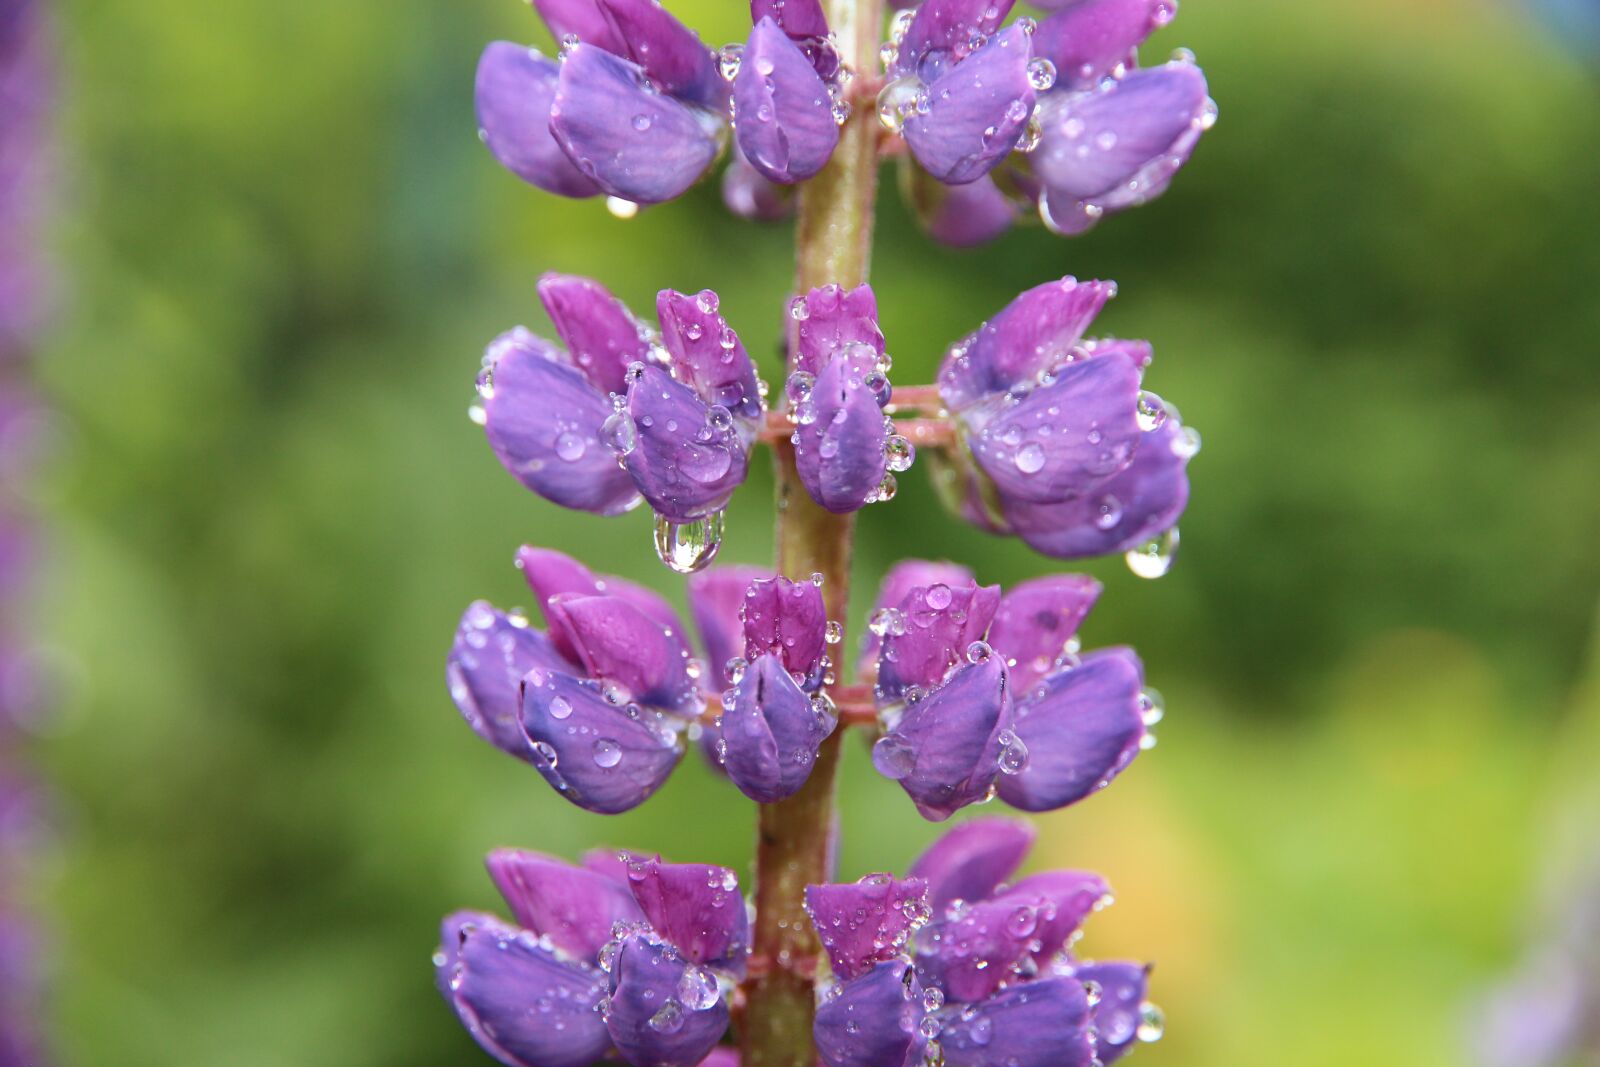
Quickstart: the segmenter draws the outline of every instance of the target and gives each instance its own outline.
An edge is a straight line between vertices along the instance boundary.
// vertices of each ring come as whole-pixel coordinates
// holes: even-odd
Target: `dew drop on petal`
[[[1044,449],[1038,443],[1029,443],[1017,451],[1014,460],[1017,469],[1026,475],[1036,473],[1045,467],[1046,457]]]
[[[600,738],[595,741],[593,747],[593,758],[596,765],[604,769],[609,769],[617,766],[622,760],[622,748],[615,740],[608,738]]]

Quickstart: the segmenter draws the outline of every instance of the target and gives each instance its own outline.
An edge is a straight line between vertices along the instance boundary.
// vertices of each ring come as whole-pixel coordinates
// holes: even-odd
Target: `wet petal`
[[[578,45],[563,60],[551,118],[551,131],[581,171],[609,194],[638,203],[658,203],[678,196],[698,180],[717,155],[716,118],[653,90],[638,67],[591,45]]]
[[[902,133],[911,152],[919,164],[938,180],[950,184],[963,184],[977,180],[996,166],[1016,146],[1032,113],[1036,95],[1027,74],[1031,51],[1027,32],[1014,24],[926,87],[927,113],[915,112],[906,122]]]
[[[1120,353],[1125,355],[1133,361],[1136,366],[1142,369],[1147,368],[1153,360],[1153,347],[1149,341],[1112,338],[1095,338],[1085,341],[1081,347],[1083,353],[1091,357]]]
[[[600,190],[576,168],[549,131],[549,118],[559,70],[558,62],[522,45],[499,41],[490,44],[482,54],[476,73],[475,101],[478,124],[485,144],[498,162],[520,178],[551,193],[571,197],[595,196]]]
[[[962,1013],[949,1021],[939,1037],[947,1067],[987,1067],[992,1064],[1005,1064],[1009,1067],[1089,1067],[1093,1059],[1093,1046],[1088,1034],[1090,1009],[1082,984],[1071,978],[1056,978],[1016,985],[992,996],[970,1013]]]
[[[670,946],[644,934],[632,934],[624,940],[611,968],[611,998],[605,1025],[622,1057],[635,1067],[686,1067],[703,1059],[718,1042],[727,1029],[729,1015],[726,1000],[717,992],[715,1000],[701,1001],[707,976]]]
[[[925,922],[929,912],[926,883],[916,878],[897,880],[885,873],[867,875],[855,883],[807,885],[805,892],[805,908],[830,959],[833,975],[847,981],[864,975],[880,963],[896,958],[904,951],[912,932]]]
[[[656,707],[681,711],[693,704],[698,694],[688,671],[689,649],[677,632],[665,628],[623,597],[569,593],[555,597],[546,605],[552,632],[563,632],[567,644],[576,649],[586,677],[619,683],[627,692],[628,698]]]
[[[828,161],[839,139],[839,127],[833,116],[831,95],[809,59],[771,18],[764,18],[754,26],[733,84],[735,133],[741,150],[751,166],[770,181],[791,185],[816,175]]]
[[[898,723],[873,747],[873,761],[879,772],[901,784],[925,818],[939,822],[965,806],[986,798],[997,776],[1003,746],[999,736],[1010,729],[1013,716],[1004,665],[998,656],[961,668],[944,686],[919,702],[907,706]]]
[[[795,794],[808,779],[821,743],[836,726],[836,717],[829,708],[813,705],[813,698],[796,683],[777,655],[762,655],[753,661],[738,683],[733,701],[723,709],[720,728],[724,767],[730,779],[747,797],[760,803],[774,803]]]
[[[1170,22],[1177,6],[1174,0],[1069,0],[1039,22],[1033,37],[1033,54],[1049,59],[1057,70],[1056,88],[1090,89],[1120,66],[1136,67],[1136,48],[1156,29]]]
[[[662,333],[662,341],[680,378],[692,386],[706,405],[722,405],[733,415],[747,419],[760,419],[762,404],[754,366],[737,334],[718,311],[719,297],[708,289],[692,296],[668,289],[658,294],[657,307]]]
[[[1030,159],[1052,202],[1092,201],[1121,192],[1114,206],[1126,206],[1149,192],[1128,188],[1130,181],[1146,187],[1165,182],[1188,156],[1212,114],[1204,75],[1193,63],[1175,62],[1134,71],[1108,89],[1053,96],[1042,116],[1042,140]]]
[[[580,808],[611,815],[638,806],[664,783],[682,754],[674,725],[660,712],[647,707],[613,705],[602,694],[598,685],[562,674],[535,671],[523,681],[522,724],[534,751],[534,765],[556,790]]]
[[[918,933],[915,962],[920,983],[942,989],[948,1000],[971,1004],[986,999],[1004,983],[1015,980],[1024,962],[1032,957],[1031,943],[1047,902],[1038,897],[1007,897],[954,906]]]
[[[865,284],[849,290],[830,284],[812,290],[791,307],[791,317],[796,323],[794,340],[792,345],[794,369],[818,375],[830,359],[856,345],[867,345],[879,356],[885,351],[884,337],[879,327],[875,297],[870,286]]]
[[[759,23],[765,18],[772,18],[791,38],[825,37],[831,32],[820,0],[751,0],[752,23]]]
[[[488,872],[521,927],[546,937],[559,949],[583,960],[594,960],[611,937],[614,922],[635,923],[643,920],[643,914],[624,884],[603,875],[536,852],[508,848],[492,851],[487,860]]]
[[[624,47],[616,29],[596,0],[532,0],[533,5],[558,42],[574,35],[584,42],[616,54],[622,54]]]
[[[561,506],[608,515],[623,513],[635,505],[639,497],[627,475],[617,467],[614,455],[601,440],[600,428],[611,413],[610,403],[576,368],[564,362],[557,349],[520,327],[498,338],[488,349],[493,384],[483,401],[485,433],[500,463],[527,488]]]
[[[931,907],[939,914],[954,900],[977,901],[988,897],[1020,867],[1036,836],[1033,826],[1023,820],[989,816],[962,823],[944,834],[912,864],[909,874],[928,881]]]
[[[686,588],[690,611],[707,655],[707,664],[713,679],[712,688],[719,689],[732,683],[726,672],[726,662],[736,657],[743,657],[745,640],[740,612],[751,582],[772,577],[769,570],[751,566],[721,566],[688,575]]]
[[[879,375],[877,354],[865,346],[857,346],[852,354],[839,356],[828,363],[817,377],[810,396],[815,418],[796,427],[795,462],[802,482],[811,498],[832,513],[849,513],[876,499],[888,467],[885,445],[889,433],[880,401],[872,385],[874,375]],[[882,387],[886,396],[886,378]]]
[[[696,34],[681,23],[656,0],[598,0],[599,7],[615,30],[622,47],[614,51],[642,68],[664,92],[708,107],[719,103],[721,88],[720,80],[711,51]]]
[[[919,222],[928,235],[945,245],[961,248],[976,247],[995,239],[1008,230],[1019,216],[1019,209],[995,184],[987,174],[970,183],[959,185],[946,185],[933,179],[920,169],[912,167],[910,180],[915,190],[912,198]]]
[[[881,963],[863,976],[843,984],[836,995],[819,1005],[814,1019],[814,1037],[820,1059],[830,1067],[900,1067],[911,1048],[922,1011],[908,963],[899,959]]]
[[[557,551],[524,544],[517,552],[515,562],[537,599],[548,623],[551,617],[550,601],[560,594],[601,595],[619,597],[631,603],[664,628],[672,629],[678,641],[683,642],[682,629],[675,610],[663,597],[651,590],[615,576],[599,577],[575,559]],[[580,661],[578,649],[569,641],[566,631],[552,625],[550,637],[558,650],[576,665]]]
[[[1070,276],[1026,290],[971,336],[953,348],[939,369],[940,395],[952,409],[966,408],[986,397],[1031,383],[1042,373],[1066,361],[1101,308],[1116,291],[1115,282],[1080,281]]]
[[[632,363],[646,359],[650,349],[639,322],[623,303],[597,282],[581,276],[547,273],[541,277],[537,289],[544,307],[577,366],[603,394],[626,392],[625,373]]]
[[[826,652],[826,611],[820,587],[811,581],[795,582],[782,577],[754,581],[747,587],[742,608],[745,657],[753,662],[757,657],[769,653],[777,656],[783,669],[795,676],[795,681],[809,689],[821,681],[821,661]]]
[[[534,758],[520,724],[520,687],[523,677],[535,667],[569,672],[572,668],[545,634],[528,627],[525,620],[516,622],[486,602],[477,600],[464,612],[447,659],[446,676],[451,697],[474,732],[497,747],[528,762]]]
[[[1029,759],[1019,773],[1001,776],[1000,795],[1009,805],[1032,812],[1053,810],[1075,802],[1104,787],[1131,762],[1138,752],[1145,729],[1141,716],[1142,666],[1130,649],[1106,649],[1084,657],[1081,666],[1048,677],[1028,693],[1019,694],[1015,731],[1026,747]]]
[[[511,1067],[585,1067],[605,1055],[611,1043],[597,1008],[605,990],[601,973],[561,961],[553,952],[540,947],[535,937],[485,914],[461,912],[443,922],[438,985],[470,1034],[488,1053]]]
[[[736,874],[730,868],[703,864],[667,864],[658,857],[627,855],[625,859],[628,886],[653,929],[690,961],[736,971],[743,968],[749,940],[748,917]]]
[[[1148,966],[1139,963],[1118,961],[1081,964],[1073,968],[1073,976],[1081,982],[1093,982],[1099,989],[1099,1001],[1090,1009],[1097,1058],[1108,1067],[1128,1051],[1135,1040],[1141,1023],[1148,982]]]
[[[794,212],[794,196],[791,188],[768,180],[752,167],[735,145],[722,179],[722,194],[725,207],[737,217],[751,221],[774,222],[788,218]]]
[[[1169,417],[1162,426],[1144,435],[1128,467],[1090,493],[1061,504],[1007,507],[1007,514],[1019,535],[1032,547],[1046,555],[1063,559],[1124,552],[1173,527],[1184,510],[1190,489],[1185,468],[1194,448],[1177,418]]]
[[[1028,581],[1015,586],[1002,596],[989,630],[988,641],[995,650],[1006,658],[1011,670],[1012,686],[1017,693],[1027,693],[1037,681],[1055,669],[1055,665],[1103,590],[1099,582],[1085,575],[1062,574]]]
[[[925,81],[933,81],[941,71],[965,57],[973,50],[974,42],[986,39],[993,35],[1012,7],[1012,0],[926,0],[916,8],[916,14],[899,44],[894,72],[901,74],[917,74]]]
[[[986,634],[1000,598],[1000,586],[979,586],[970,580],[965,586],[932,585],[913,589],[901,602],[882,643],[877,674],[877,687],[880,700],[886,703],[902,698],[909,688],[918,687],[925,691],[939,687],[953,667],[965,663],[969,648]]]
[[[647,366],[629,389],[628,410],[637,429],[637,445],[623,458],[630,477],[657,513],[674,522],[690,522],[721,509],[747,473],[747,452],[735,429],[699,399],[691,388],[677,381],[658,367]]]
[[[951,588],[964,587],[973,581],[973,575],[966,567],[946,561],[936,562],[908,559],[895,563],[882,579],[874,606],[875,613],[885,608],[897,608],[909,593],[917,587],[943,584]],[[857,671],[864,675],[874,672],[883,637],[868,627],[862,639],[862,652]]]
[[[1058,870],[1043,872],[1020,880],[995,899],[1008,903],[1029,905],[1035,908],[1037,923],[1032,935],[1035,944],[1034,957],[1042,963],[1047,962],[1068,945],[1072,937],[1091,913],[1110,901],[1110,887],[1100,875],[1086,871]]]
[[[1004,500],[1055,504],[1093,490],[1130,464],[1141,435],[1137,412],[1140,378],[1138,370],[1125,355],[1113,354],[1104,357],[1074,361],[1056,373],[1053,380],[1027,394],[1019,403],[1003,405],[998,413],[981,421],[981,427],[967,437],[975,460],[993,482]]]

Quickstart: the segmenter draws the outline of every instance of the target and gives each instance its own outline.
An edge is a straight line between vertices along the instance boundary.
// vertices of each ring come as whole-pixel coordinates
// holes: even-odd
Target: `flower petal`
[[[805,908],[829,957],[834,976],[848,981],[865,975],[878,964],[898,957],[905,949],[911,934],[928,918],[927,884],[918,878],[899,880],[883,873],[867,875],[855,883],[807,885],[805,892]]]
[[[615,682],[627,689],[629,698],[655,707],[681,711],[695,706],[699,694],[689,671],[689,649],[676,630],[667,630],[623,597],[569,593],[554,597],[547,606],[552,632],[561,631],[572,648],[576,649],[587,677]]]
[[[732,683],[725,670],[729,659],[743,657],[745,640],[741,612],[750,583],[771,577],[771,571],[753,566],[720,566],[689,575],[686,585],[689,608],[707,655],[707,664],[713,679],[712,688],[719,689]]]
[[[1090,1067],[1095,1053],[1089,1036],[1090,1010],[1083,986],[1071,978],[1056,978],[1020,984],[998,992],[969,1014],[965,1013],[948,1021],[939,1038],[947,1067],[986,1067],[993,1064],[1005,1064],[1009,1067]]]
[[[791,305],[791,316],[796,325],[791,349],[793,369],[817,375],[835,355],[858,345],[869,345],[875,354],[880,355],[885,351],[885,339],[879,327],[875,297],[870,285],[864,284],[848,291],[833,283],[812,290]]]
[[[626,856],[628,886],[653,929],[689,961],[738,972],[743,969],[749,943],[748,917],[736,874],[730,868],[703,864],[666,864],[657,857]]]
[[[927,110],[914,112],[905,123],[902,133],[915,160],[935,178],[948,184],[963,184],[977,180],[998,165],[1016,146],[1033,112],[1036,95],[1027,72],[1032,53],[1027,32],[1015,24],[991,38],[984,46],[926,86]]]
[[[749,221],[776,222],[787,218],[794,212],[794,197],[792,188],[769,181],[746,160],[735,143],[731,159],[723,174],[721,190],[725,207],[735,216]]]
[[[771,653],[777,657],[783,670],[794,676],[797,683],[811,689],[821,682],[822,660],[826,652],[826,611],[820,587],[811,581],[795,582],[781,576],[752,582],[747,588],[741,612],[746,658],[753,662],[758,656]]]
[[[813,698],[797,684],[778,656],[769,654],[756,657],[735,688],[734,700],[723,708],[720,726],[723,762],[728,776],[747,797],[760,803],[774,803],[797,793],[809,777],[822,741],[833,732],[837,719],[831,711],[813,704]]]
[[[1053,96],[1042,116],[1042,137],[1030,160],[1051,201],[1095,201],[1121,190],[1124,196],[1114,206],[1127,206],[1141,191],[1126,189],[1131,181],[1146,186],[1165,181],[1186,159],[1212,115],[1204,74],[1193,63],[1178,61],[1134,71],[1108,89]]]
[[[903,699],[913,686],[928,692],[943,684],[951,668],[965,663],[969,648],[986,634],[1000,598],[1000,586],[980,586],[971,581],[961,587],[938,584],[912,589],[900,603],[883,639],[877,673],[877,693],[882,703]]]
[[[1185,466],[1195,451],[1178,419],[1169,417],[1161,427],[1144,434],[1129,466],[1090,493],[1058,505],[1007,504],[1006,513],[1019,536],[1036,550],[1051,557],[1065,559],[1123,552],[1173,527],[1184,510],[1190,490]]]
[[[547,938],[557,948],[583,960],[593,960],[612,937],[615,922],[636,923],[645,918],[625,885],[605,876],[536,852],[506,848],[492,851],[487,860],[488,872],[521,927]]]
[[[565,56],[551,113],[551,130],[578,169],[610,195],[645,204],[667,201],[683,193],[705,172],[717,154],[716,118],[708,111],[699,111],[653,89],[640,68],[595,46],[579,44]]]
[[[462,618],[447,659],[446,678],[451,696],[466,721],[477,734],[504,751],[530,762],[534,757],[520,722],[520,687],[523,677],[535,667],[561,671],[573,669],[545,634],[529,628],[525,621],[514,623],[511,618],[480,599],[469,606]]]
[[[1057,70],[1057,89],[1089,89],[1121,67],[1136,67],[1137,47],[1156,29],[1171,21],[1176,7],[1175,0],[1068,0],[1039,22],[1033,37],[1034,54],[1049,59]]]
[[[1115,282],[1081,281],[1069,276],[1025,291],[947,355],[938,375],[942,398],[953,409],[964,409],[983,399],[1035,381],[1039,375],[1067,360],[1094,318],[1116,290]]]
[[[968,421],[979,425],[967,438],[976,463],[995,484],[1003,500],[1054,504],[1092,491],[1129,465],[1141,436],[1137,409],[1140,379],[1137,367],[1123,354],[1069,362],[1046,384],[1032,391],[1015,404],[1003,404],[995,414]]]
[[[1140,963],[1117,961],[1079,964],[1071,973],[1081,982],[1093,982],[1100,989],[1099,998],[1090,1011],[1097,1058],[1108,1067],[1128,1051],[1136,1039],[1141,1022],[1148,983],[1148,966]]]
[[[1072,937],[1091,913],[1110,901],[1110,887],[1100,875],[1087,871],[1057,870],[1036,874],[1020,880],[994,899],[1004,902],[1025,904],[1035,907],[1038,923],[1032,934],[1035,958],[1042,963],[1050,961],[1069,944]]]
[[[625,47],[616,29],[596,0],[532,0],[533,5],[558,42],[574,35],[584,42],[616,54],[622,54]]]
[[[1145,729],[1141,713],[1142,667],[1131,649],[1113,648],[1086,655],[1079,667],[1052,675],[1026,694],[1019,694],[1015,731],[1027,748],[1027,764],[1017,773],[1000,776],[1000,795],[1008,804],[1026,811],[1049,811],[1071,804],[1104,787],[1131,762],[1138,752]]]
[[[622,48],[616,53],[640,66],[663,92],[710,107],[719,103],[722,87],[712,52],[695,33],[670,14],[657,0],[597,0],[598,6],[615,31]]]
[[[629,366],[648,357],[650,347],[640,323],[623,303],[596,281],[581,276],[547,273],[540,278],[537,288],[539,296],[558,334],[571,354],[572,360],[602,394],[624,393],[626,389],[625,375]]]
[[[998,774],[1003,745],[999,736],[1010,729],[1013,715],[1005,668],[998,655],[964,667],[933,694],[906,708],[898,723],[879,740],[872,751],[873,761],[880,773],[899,782],[925,818],[940,822],[962,807],[986,798]]]
[[[1000,817],[989,817],[970,820],[949,830],[913,862],[908,875],[927,880],[930,906],[939,914],[954,900],[976,901],[988,898],[1019,867],[1034,841],[1036,832],[1031,824],[1022,820]]]
[[[908,963],[900,959],[880,963],[865,975],[842,984],[835,995],[819,1004],[815,1017],[813,1034],[819,1057],[829,1067],[898,1067],[907,1061],[922,1011]]]
[[[761,175],[777,183],[792,184],[814,176],[827,163],[839,140],[839,127],[832,113],[833,102],[827,87],[809,59],[772,18],[763,18],[754,26],[733,84],[735,134],[745,158]]]
[[[611,993],[605,1025],[622,1057],[635,1067],[688,1067],[704,1059],[727,1030],[729,1016],[728,1005],[720,993],[703,1007],[697,1007],[709,977],[713,989],[715,980],[680,955],[672,946],[640,932],[625,937],[611,967]]]
[[[657,307],[662,333],[662,342],[672,359],[674,368],[708,405],[721,405],[740,418],[759,419],[762,413],[762,403],[755,368],[739,337],[718,311],[719,297],[709,289],[691,296],[667,288],[658,294]]]
[[[908,559],[895,563],[882,579],[874,606],[875,613],[886,608],[897,609],[914,588],[942,584],[952,588],[964,587],[974,582],[972,572],[963,566],[946,561],[936,562]],[[858,671],[863,674],[874,672],[883,637],[868,627],[863,637],[861,658],[858,662]]]
[[[612,705],[601,693],[598,685],[555,672],[533,671],[523,682],[522,726],[534,748],[534,765],[558,792],[579,807],[606,815],[632,809],[653,794],[667,779],[682,754],[678,737],[667,717],[655,709]]]
[[[527,488],[561,506],[608,515],[624,513],[636,504],[639,497],[627,475],[617,467],[614,455],[601,439],[600,429],[611,413],[611,406],[578,369],[564,362],[555,347],[520,328],[499,337],[489,348],[487,357],[493,384],[483,401],[485,433],[500,463]]]
[[[928,924],[917,936],[915,963],[919,980],[924,986],[941,988],[948,1000],[963,1003],[977,1003],[989,997],[1003,984],[1016,980],[1024,962],[1032,959],[1032,940],[1048,904],[1041,898],[1009,897],[951,906],[945,915]]]
[[[628,390],[628,410],[637,429],[637,444],[624,458],[625,467],[640,491],[658,514],[674,522],[691,522],[721,509],[748,473],[746,447],[730,423],[717,418],[716,411],[702,402],[691,388],[675,380],[657,366],[647,366]]]
[[[972,182],[960,185],[947,185],[935,180],[919,167],[909,166],[903,171],[912,190],[910,201],[914,204],[919,223],[927,234],[942,244],[959,248],[975,247],[993,240],[1009,230],[1020,214],[1016,204],[999,189],[988,173]]]
[[[1051,671],[1100,595],[1102,587],[1099,582],[1085,575],[1062,574],[1028,581],[1013,587],[1002,596],[989,629],[988,640],[992,647],[1006,658],[1011,670],[1012,686],[1017,693],[1026,693],[1042,678]]]
[[[1012,7],[1014,0],[926,0],[916,8],[916,13],[899,43],[893,73],[917,75],[930,83],[945,69],[966,57],[975,47],[974,42],[986,39],[993,35]]]
[[[602,974],[558,959],[555,953],[539,946],[536,938],[483,913],[460,912],[443,922],[437,984],[471,1036],[492,1056],[511,1067],[585,1067],[605,1055],[612,1044],[597,1009],[605,990]]]
[[[828,362],[814,382],[809,403],[811,419],[798,424],[794,434],[795,462],[802,482],[812,499],[829,511],[840,514],[856,511],[876,499],[887,469],[886,441],[889,434],[881,404],[888,394],[886,377],[879,392],[874,392],[874,376],[880,377],[877,354],[865,345],[858,345]]]
[[[664,628],[672,629],[678,643],[684,643],[682,628],[674,608],[662,597],[654,591],[614,576],[598,577],[580,562],[560,552],[524,544],[516,553],[515,563],[538,600],[547,622],[551,620],[550,601],[560,594],[604,595],[618,597],[628,601]],[[560,653],[576,665],[580,661],[578,649],[570,642],[566,631],[552,624],[550,638]]]
[[[476,74],[475,99],[477,119],[483,140],[496,160],[523,180],[554,194],[577,198],[597,195],[599,188],[578,171],[549,130],[550,107],[554,97],[559,68],[558,62],[524,46],[498,40],[487,46],[480,59]]]
[[[752,23],[759,23],[765,18],[771,18],[792,38],[813,37],[825,37],[831,32],[820,0],[751,0]]]

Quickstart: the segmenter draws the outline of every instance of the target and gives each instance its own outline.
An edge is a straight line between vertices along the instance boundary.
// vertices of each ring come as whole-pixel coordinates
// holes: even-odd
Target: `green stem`
[[[751,976],[747,981],[740,1034],[743,1067],[813,1067],[814,974],[821,948],[802,905],[806,884],[826,881],[842,725],[823,745],[805,786],[793,798],[760,808],[756,861],[756,909]],[[877,180],[877,118],[873,99],[857,100],[827,168],[801,188],[796,235],[796,293],[831,283],[853,288],[868,277]],[[828,618],[843,622],[847,609],[855,517],[831,514],[811,500],[798,479],[792,447],[782,438],[775,445],[777,526],[776,569],[795,580],[821,573]],[[882,0],[828,0],[828,14],[842,60],[854,69],[856,86],[872,82],[882,25]]]

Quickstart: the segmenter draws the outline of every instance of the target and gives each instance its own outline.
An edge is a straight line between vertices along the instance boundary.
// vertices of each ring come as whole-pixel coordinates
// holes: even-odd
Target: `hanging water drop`
[[[886,464],[889,470],[895,472],[904,472],[912,466],[916,452],[907,437],[896,434],[888,437],[885,442],[885,450]]]
[[[1168,412],[1164,401],[1154,393],[1141,390],[1138,395],[1136,403],[1136,416],[1140,429],[1145,432],[1151,432],[1161,427],[1168,419]]]
[[[632,219],[638,215],[641,206],[637,203],[617,196],[608,196],[606,200],[606,208],[613,217],[622,220]]]
[[[654,530],[654,541],[658,556],[665,565],[679,573],[688,574],[702,569],[711,563],[719,550],[724,530],[724,513],[719,510],[703,518],[686,523],[676,523],[664,516],[657,515]]]
[[[1167,531],[1127,551],[1124,558],[1129,569],[1137,576],[1149,579],[1159,578],[1169,572],[1179,545],[1179,532],[1176,526]]]

